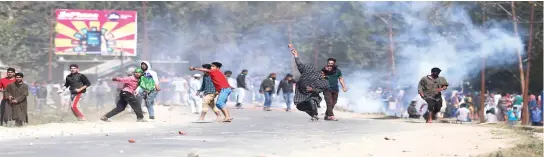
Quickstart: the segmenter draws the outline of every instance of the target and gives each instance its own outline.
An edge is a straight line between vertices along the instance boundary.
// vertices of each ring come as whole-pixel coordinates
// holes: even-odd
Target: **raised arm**
[[[194,70],[200,71],[203,72],[209,72],[210,70],[209,69],[201,68],[196,68],[191,66],[190,68],[189,66],[189,70],[193,71]]]

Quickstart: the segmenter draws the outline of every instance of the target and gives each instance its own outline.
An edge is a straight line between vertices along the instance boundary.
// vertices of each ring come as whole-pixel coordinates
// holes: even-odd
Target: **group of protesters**
[[[226,106],[228,100],[234,101],[236,109],[243,109],[246,101],[246,92],[248,92],[251,100],[258,100],[257,96],[263,96],[263,111],[270,111],[274,95],[281,95],[285,103],[285,111],[291,112],[291,104],[296,105],[297,109],[307,113],[314,121],[319,119],[317,110],[320,106],[321,101],[325,98],[326,108],[324,120],[337,121],[333,111],[336,105],[341,85],[342,91],[347,92],[342,73],[336,64],[336,59],[329,58],[325,67],[321,69],[302,63],[299,58],[297,50],[290,43],[289,47],[301,76],[296,81],[292,74],[288,74],[281,80],[276,80],[277,74],[272,72],[259,83],[256,77],[248,77],[248,70],[244,69],[234,78],[231,71],[221,72],[222,63],[218,62],[204,64],[200,67],[188,67],[192,71],[201,71],[191,77],[178,77],[169,79],[173,88],[160,94],[162,82],[166,82],[165,78],[159,78],[149,62],[143,60],[139,67],[126,77],[115,77],[110,80],[119,83],[114,97],[115,108],[100,118],[103,121],[109,122],[112,117],[125,110],[129,106],[136,116],[137,122],[146,122],[142,106],[146,106],[150,121],[155,119],[154,104],[159,95],[167,95],[174,104],[188,104],[193,114],[200,114],[199,121],[203,121],[208,110],[213,110],[219,122],[231,122],[233,119]],[[419,83],[415,99],[408,99],[412,96],[405,94],[402,88],[396,92],[384,92],[380,87],[371,92],[384,99],[384,113],[413,118],[418,118],[422,117],[429,123],[440,117],[446,118],[451,117],[463,122],[469,122],[476,119],[484,118],[489,122],[505,121],[514,126],[521,116],[522,98],[519,94],[489,93],[485,94],[485,108],[480,108],[478,91],[473,93],[454,90],[450,92],[445,92],[449,85],[444,77],[439,76],[441,69],[433,68],[430,75],[422,77]],[[85,75],[79,72],[79,65],[74,64],[70,66],[70,74],[66,76],[64,84],[51,87],[44,82],[36,82],[29,86],[23,80],[24,74],[15,72],[14,68],[8,68],[6,77],[0,80],[0,88],[3,94],[0,121],[3,124],[13,120],[19,126],[28,121],[27,111],[28,107],[26,96],[34,95],[35,110],[40,111],[45,105],[55,109],[57,108],[49,102],[52,90],[58,89],[57,93],[61,94],[61,110],[70,109],[78,120],[85,121],[86,118],[80,108],[80,103],[89,88],[95,96],[97,109],[104,108],[104,100],[111,91],[111,84],[104,80],[100,80],[91,89],[91,83]],[[529,99],[530,118],[533,125],[542,125],[542,96],[530,95]],[[479,110],[484,110],[485,116],[479,117]],[[257,90],[259,94],[252,92]],[[222,119],[220,113],[224,114]]]

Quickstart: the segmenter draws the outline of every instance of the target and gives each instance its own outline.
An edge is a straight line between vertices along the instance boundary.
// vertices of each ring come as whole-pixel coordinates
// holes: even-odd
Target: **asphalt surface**
[[[102,134],[32,139],[23,139],[0,142],[0,157],[62,157],[66,156],[89,157],[163,157],[184,157],[191,153],[198,153],[200,157],[241,157],[272,156],[286,156],[293,151],[309,151],[325,146],[339,144],[347,140],[375,133],[384,133],[402,130],[417,129],[412,126],[378,120],[347,118],[334,122],[327,121],[311,122],[306,114],[298,111],[294,112],[274,111],[267,112],[259,110],[231,110],[234,119],[233,123],[192,123],[185,126],[166,126],[152,129],[126,133]],[[178,131],[186,132],[186,135],[179,135]],[[134,139],[136,143],[129,143],[128,139]],[[208,116],[209,120],[213,120],[213,116]]]

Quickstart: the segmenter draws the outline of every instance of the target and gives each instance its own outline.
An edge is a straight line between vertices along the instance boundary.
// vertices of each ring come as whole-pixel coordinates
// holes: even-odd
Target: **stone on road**
[[[397,122],[355,118],[351,116],[339,116],[341,121],[325,121],[311,122],[309,117],[301,112],[272,111],[268,112],[257,110],[231,110],[234,119],[233,123],[194,123],[181,126],[162,126],[150,129],[143,129],[135,132],[117,133],[112,133],[107,136],[103,134],[77,135],[66,137],[31,139],[19,139],[0,142],[0,156],[19,157],[64,156],[93,157],[99,156],[106,157],[167,157],[178,156],[220,157],[293,156],[330,156],[330,155],[314,153],[325,152],[332,154],[341,149],[333,147],[347,144],[351,145],[379,133],[382,142],[385,135],[401,131],[417,131],[424,124],[402,123]],[[372,156],[373,152],[362,152],[355,149],[346,156]],[[384,145],[393,145],[402,140],[396,137],[397,141],[389,140]],[[206,119],[211,121],[216,118],[209,115]],[[130,143],[126,139],[132,139],[138,142]],[[410,152],[404,151],[399,152],[414,153],[412,149]],[[367,145],[357,145],[362,148]],[[30,147],[29,143],[34,143]]]

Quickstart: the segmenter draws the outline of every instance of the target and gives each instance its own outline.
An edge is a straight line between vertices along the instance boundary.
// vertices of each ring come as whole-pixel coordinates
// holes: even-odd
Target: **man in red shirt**
[[[204,72],[208,72],[211,78],[215,88],[218,93],[218,95],[216,103],[217,108],[221,110],[225,117],[226,118],[222,121],[225,122],[231,122],[233,118],[231,118],[229,113],[226,107],[225,108],[226,104],[228,98],[232,91],[232,87],[229,85],[227,80],[225,76],[220,70],[222,66],[222,64],[218,62],[213,62],[211,68],[212,69],[198,68],[192,67],[192,66],[189,68],[191,71],[196,70]]]
[[[0,126],[2,126],[4,122],[6,122],[9,120],[4,118],[5,105],[8,103],[8,98],[5,96],[7,95],[5,91],[5,90],[7,86],[8,85],[15,82],[15,76],[14,78],[15,70],[14,68],[8,68],[7,71],[7,76],[4,78],[0,79],[0,92],[2,92],[3,96],[3,97],[0,103]]]

